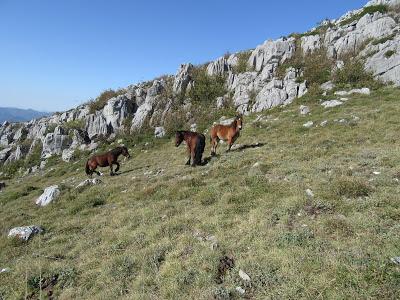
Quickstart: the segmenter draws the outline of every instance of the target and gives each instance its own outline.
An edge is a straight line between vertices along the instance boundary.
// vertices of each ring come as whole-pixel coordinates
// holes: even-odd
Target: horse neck
[[[118,156],[122,154],[122,149],[121,148],[117,148],[113,150],[112,153],[118,157]]]
[[[231,126],[236,132],[238,130],[237,121],[238,120],[234,120],[231,124]]]

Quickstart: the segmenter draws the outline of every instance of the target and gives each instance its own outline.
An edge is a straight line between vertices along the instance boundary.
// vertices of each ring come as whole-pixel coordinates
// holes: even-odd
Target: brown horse
[[[200,165],[202,161],[202,156],[204,151],[205,145],[205,137],[203,134],[189,131],[177,131],[175,135],[175,144],[177,148],[184,140],[187,143],[188,159],[186,165],[191,165],[193,166]]]
[[[210,140],[212,144],[211,156],[216,156],[216,150],[219,140],[227,141],[228,145],[227,151],[231,151],[230,150],[233,144],[240,135],[240,131],[243,127],[243,123],[242,116],[238,115],[230,125],[223,125],[219,124],[212,127],[210,133]]]
[[[93,172],[100,176],[100,172],[96,171],[96,167],[105,167],[110,166],[110,174],[111,176],[115,175],[113,169],[113,165],[116,165],[117,167],[115,170],[117,173],[121,165],[117,162],[119,155],[123,155],[128,158],[130,158],[130,153],[129,155],[128,150],[125,146],[121,146],[103,154],[95,155],[89,159],[86,163],[85,169],[87,176],[92,176]]]

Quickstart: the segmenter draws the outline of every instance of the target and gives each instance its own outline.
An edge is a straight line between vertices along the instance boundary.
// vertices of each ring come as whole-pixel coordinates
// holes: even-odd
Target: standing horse
[[[228,146],[227,151],[230,151],[231,147],[236,140],[240,135],[240,131],[243,125],[242,115],[238,115],[230,125],[223,125],[219,124],[212,127],[210,133],[210,138],[212,145],[211,156],[216,156],[216,150],[219,140],[228,141]]]
[[[191,165],[193,166],[200,165],[202,161],[202,156],[204,151],[205,145],[205,137],[203,134],[189,131],[177,131],[175,135],[175,144],[177,148],[184,140],[187,143],[188,159],[186,165]]]
[[[115,172],[118,172],[120,165],[117,160],[121,154],[130,159],[130,153],[129,155],[128,150],[125,146],[121,146],[103,154],[95,155],[88,159],[86,163],[85,170],[87,175],[92,176],[93,172],[100,176],[100,172],[96,171],[96,167],[105,167],[110,166],[110,174],[111,176],[115,175],[113,169],[113,165],[116,165],[117,167],[115,170]]]

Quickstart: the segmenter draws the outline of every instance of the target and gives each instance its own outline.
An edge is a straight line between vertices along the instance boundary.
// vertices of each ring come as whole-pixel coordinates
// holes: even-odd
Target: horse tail
[[[85,170],[86,174],[89,175],[91,174],[91,171],[89,165],[89,161],[88,159],[86,163]]]
[[[204,151],[205,145],[205,137],[203,136],[198,136],[196,143],[195,154],[195,158],[196,164],[201,164],[202,159],[202,155]]]

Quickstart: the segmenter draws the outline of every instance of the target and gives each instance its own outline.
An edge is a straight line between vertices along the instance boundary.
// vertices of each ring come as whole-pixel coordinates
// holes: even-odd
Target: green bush
[[[170,137],[174,135],[177,130],[188,130],[189,125],[186,120],[186,116],[184,111],[181,109],[176,109],[178,110],[174,110],[166,115],[164,122],[164,127],[167,137]]]
[[[366,71],[364,67],[364,61],[357,59],[352,58],[345,60],[343,68],[337,70],[333,75],[333,81],[339,86],[363,87],[367,86],[368,87],[374,88],[374,89],[378,87],[379,83],[374,80],[373,74]]]
[[[79,120],[77,120],[69,121],[63,124],[63,128],[64,127],[69,130],[77,129],[75,130],[83,129],[85,127],[85,123],[83,119]]]
[[[393,50],[389,50],[385,53],[385,57],[388,58],[389,58],[395,54],[397,53]]]
[[[194,80],[194,85],[189,92],[189,96],[194,102],[201,103],[210,103],[214,101],[218,97],[225,95],[227,91],[225,85],[225,76],[208,76],[205,65],[192,69],[192,77]]]
[[[250,50],[248,51],[241,52],[235,55],[238,57],[237,65],[233,67],[233,73],[236,74],[243,73],[249,70],[248,61],[251,55],[251,51]]]
[[[117,91],[110,89],[103,91],[95,100],[90,102],[89,105],[89,111],[90,113],[94,113],[99,110],[103,109],[104,107],[110,99],[115,97],[126,93],[126,90],[122,89],[117,90]]]
[[[355,178],[349,177],[340,177],[333,182],[331,186],[331,190],[335,197],[345,197],[352,198],[363,197],[367,196],[372,192],[372,188],[365,182]]]

